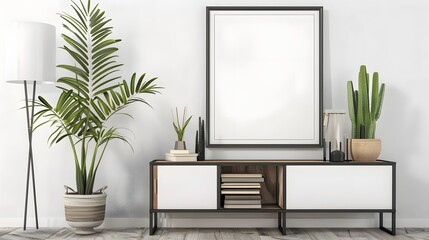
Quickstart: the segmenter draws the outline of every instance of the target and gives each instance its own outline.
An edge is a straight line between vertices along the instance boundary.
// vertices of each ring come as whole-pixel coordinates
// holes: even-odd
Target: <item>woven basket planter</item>
[[[107,195],[103,192],[101,193],[90,195],[66,194],[64,195],[65,213],[66,220],[71,227],[75,228],[75,234],[91,234],[95,233],[94,228],[100,226],[104,220],[105,216],[106,199]]]

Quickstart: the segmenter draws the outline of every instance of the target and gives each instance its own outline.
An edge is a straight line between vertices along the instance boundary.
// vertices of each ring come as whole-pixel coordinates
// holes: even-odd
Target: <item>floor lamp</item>
[[[33,151],[32,139],[33,137],[33,130],[34,102],[36,95],[36,85],[46,83],[55,83],[55,51],[56,47],[55,36],[55,27],[49,24],[32,22],[13,22],[10,26],[5,34],[6,38],[5,51],[5,81],[12,83],[24,84],[27,124],[28,146],[27,172],[23,230],[26,230],[27,220],[27,213],[30,177],[31,175],[36,224],[36,229],[39,229],[38,220],[35,181]],[[29,97],[28,85],[32,85],[31,98]]]

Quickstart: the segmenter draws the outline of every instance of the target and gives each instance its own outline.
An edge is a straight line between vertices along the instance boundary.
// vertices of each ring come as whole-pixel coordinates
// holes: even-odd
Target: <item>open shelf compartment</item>
[[[219,210],[229,210],[233,211],[242,210],[279,210],[284,209],[285,204],[284,203],[285,167],[280,165],[234,165],[232,166],[219,166],[220,173],[219,176],[220,178],[222,174],[262,174],[264,181],[261,185],[260,192],[262,200],[262,207],[254,209],[252,208],[224,208],[225,195],[221,194],[221,190],[222,179],[219,180],[218,192],[220,199]]]

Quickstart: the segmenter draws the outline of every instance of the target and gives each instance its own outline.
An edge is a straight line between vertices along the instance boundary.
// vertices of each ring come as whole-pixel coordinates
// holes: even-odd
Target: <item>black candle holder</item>
[[[329,161],[334,162],[339,162],[348,161],[348,139],[346,139],[345,153],[343,150],[342,142],[339,143],[339,150],[333,150],[332,152],[332,143],[330,142],[323,141],[323,161],[327,161],[327,152],[329,155]],[[326,151],[326,144],[328,144],[328,151]]]
[[[198,153],[197,160],[197,161],[201,161],[205,160],[205,133],[204,128],[205,130],[204,124],[204,120],[201,119],[201,117],[199,117],[199,128],[196,132],[195,145],[195,152]]]

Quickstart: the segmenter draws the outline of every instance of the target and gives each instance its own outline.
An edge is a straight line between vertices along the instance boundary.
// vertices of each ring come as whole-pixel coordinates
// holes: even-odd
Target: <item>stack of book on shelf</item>
[[[260,194],[261,184],[265,181],[261,174],[221,174],[222,181],[221,188],[221,192],[224,197],[224,208],[261,208],[261,192]]]
[[[198,155],[197,153],[193,153],[189,150],[170,150],[170,152],[165,154],[165,160],[167,161],[184,162],[193,161],[197,161],[197,157]]]

